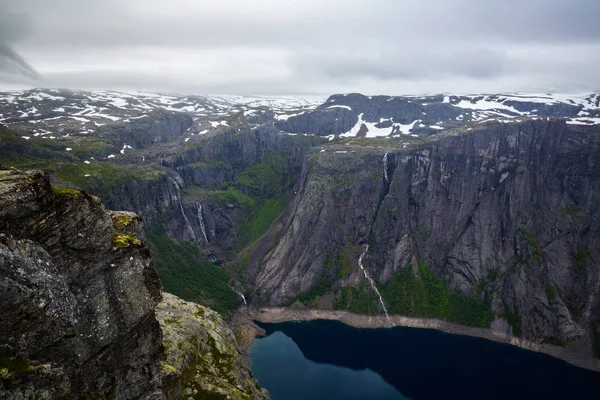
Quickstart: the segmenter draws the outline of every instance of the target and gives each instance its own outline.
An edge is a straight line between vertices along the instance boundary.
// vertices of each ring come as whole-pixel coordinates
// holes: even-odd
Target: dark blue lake
[[[273,324],[261,324],[268,336],[255,340],[249,354],[252,360],[252,370],[261,385],[269,390],[273,400],[314,400],[453,399],[600,399],[600,374],[572,366],[549,356],[478,338],[452,335],[433,330],[399,327],[391,329],[357,329],[332,321],[313,321]]]

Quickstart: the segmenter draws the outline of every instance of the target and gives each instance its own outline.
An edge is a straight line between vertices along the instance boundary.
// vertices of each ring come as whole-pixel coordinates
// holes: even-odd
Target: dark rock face
[[[122,399],[162,399],[160,357],[162,353],[161,332],[153,311],[161,298],[161,287],[148,251],[131,233],[135,226],[135,217],[129,214],[107,212],[94,198],[78,190],[51,190],[48,175],[38,172],[26,174],[0,170],[0,316],[0,351],[1,355],[0,398],[60,398],[71,399],[103,397]]]
[[[413,126],[410,132],[419,136],[427,137],[437,132],[440,123],[445,129],[462,126],[467,122],[487,119],[493,116],[505,116],[509,117],[528,116],[557,117],[575,117],[583,115],[591,116],[598,115],[598,110],[590,110],[583,112],[584,108],[582,104],[553,102],[550,98],[548,102],[528,101],[526,96],[504,96],[500,95],[474,96],[439,95],[431,96],[365,96],[361,94],[337,94],[329,97],[326,102],[314,110],[275,121],[275,125],[284,132],[299,133],[310,133],[322,136],[337,135],[350,131],[357,123],[359,116],[365,121],[376,124],[379,129],[390,126],[391,122],[406,125],[418,121],[419,125]],[[595,93],[587,99],[587,105],[593,106]],[[481,100],[486,104],[482,107],[477,105]],[[390,130],[393,135],[399,132]]]
[[[284,132],[313,133],[323,136],[348,132],[357,122],[358,115],[362,114],[363,120],[381,124],[382,119],[388,121],[392,120],[396,123],[409,124],[416,120],[425,119],[437,122],[442,121],[454,122],[457,117],[466,111],[447,103],[443,103],[444,97],[440,96],[417,98],[381,96],[372,96],[368,97],[361,94],[331,95],[328,100],[314,111],[291,117],[283,121],[277,121],[276,126]]]
[[[387,282],[395,272],[421,261],[454,290],[488,301],[496,318],[505,318],[507,314],[520,315],[522,338],[540,342],[556,339],[566,342],[584,357],[592,357],[592,341],[600,327],[600,233],[600,131],[596,128],[577,128],[560,121],[529,121],[521,123],[485,123],[457,134],[447,135],[403,149],[346,146],[309,154],[280,242],[265,258],[254,279],[260,295],[272,305],[283,304],[306,292],[324,277],[333,280],[333,289],[349,285],[357,287],[365,279],[358,267],[342,278],[332,266],[327,267],[326,258],[349,246],[370,246],[364,261],[369,273],[381,284]]]
[[[157,143],[165,143],[173,140],[183,134],[186,130],[192,126],[193,120],[191,116],[183,114],[167,113],[156,112],[137,120],[121,125],[117,125],[110,127],[109,136],[113,136],[123,142],[136,148],[145,148]]]

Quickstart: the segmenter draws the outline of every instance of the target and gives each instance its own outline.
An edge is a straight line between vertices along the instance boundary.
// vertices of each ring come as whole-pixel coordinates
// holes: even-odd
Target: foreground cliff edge
[[[164,353],[161,328],[154,312],[162,297],[161,286],[148,250],[134,234],[139,219],[134,213],[106,211],[97,199],[80,190],[51,188],[48,174],[38,171],[24,173],[14,170],[0,170],[0,316],[0,398],[43,399],[57,398],[74,399],[84,398],[105,399],[178,399],[186,388],[180,386],[181,372],[169,364],[170,360],[181,368],[186,366],[171,352]],[[252,377],[239,352],[232,333],[213,310],[197,306],[195,320],[194,334],[198,337],[209,335],[218,348],[216,354],[203,354],[209,347],[189,347],[189,354],[178,355],[196,364],[208,357],[229,356],[233,384],[229,378],[203,386],[207,393],[236,393],[235,399],[267,398]],[[180,325],[186,310],[195,307],[167,294],[159,315],[172,315],[178,326],[165,332],[165,338],[172,341],[174,332],[184,341],[192,342]],[[187,394],[195,397],[198,391],[190,388]],[[214,370],[199,370],[209,377]],[[246,380],[254,386],[248,394]],[[209,361],[203,366],[214,367]]]

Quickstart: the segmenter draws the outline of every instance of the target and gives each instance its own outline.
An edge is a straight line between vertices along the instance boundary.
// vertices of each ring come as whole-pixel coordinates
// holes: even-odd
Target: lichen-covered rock
[[[65,398],[164,399],[159,360],[163,351],[160,328],[154,316],[154,310],[161,298],[161,285],[146,247],[135,241],[116,247],[113,240],[116,234],[130,234],[92,197],[81,191],[72,189],[51,189],[47,174],[40,172],[20,173],[16,171],[0,171],[0,316],[0,398],[23,399]],[[117,214],[123,224],[134,221],[134,216]]]
[[[268,394],[260,388],[256,380],[252,375],[247,361],[238,348],[234,334],[219,314],[209,308],[183,300],[171,294],[164,293],[162,302],[158,305],[156,314],[163,332],[163,340],[165,348],[165,358],[163,362],[163,371],[167,374],[175,372],[181,375],[181,386],[184,399],[222,398],[235,400],[268,399]]]

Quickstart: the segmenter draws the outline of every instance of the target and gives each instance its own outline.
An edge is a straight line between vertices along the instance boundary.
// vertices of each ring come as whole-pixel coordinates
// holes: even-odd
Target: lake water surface
[[[267,337],[256,339],[249,353],[252,360],[252,370],[261,385],[269,390],[273,400],[320,399],[332,400],[463,399],[600,399],[600,374],[575,367],[549,356],[482,339],[448,334],[434,330],[400,327],[389,329],[358,329],[333,321],[311,321],[274,324],[260,324],[267,332]]]

